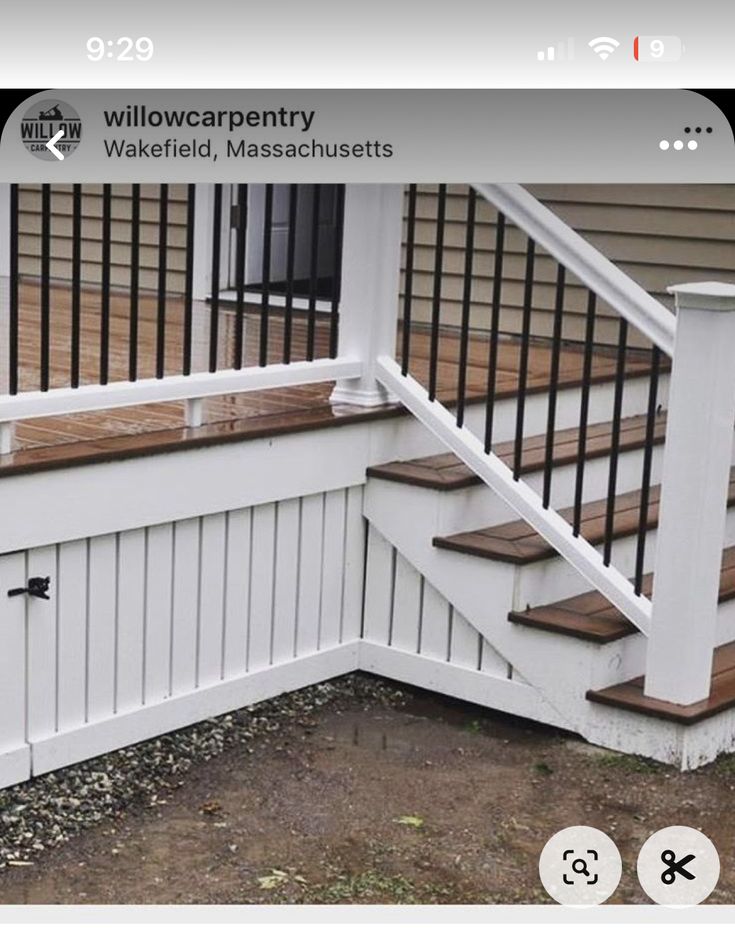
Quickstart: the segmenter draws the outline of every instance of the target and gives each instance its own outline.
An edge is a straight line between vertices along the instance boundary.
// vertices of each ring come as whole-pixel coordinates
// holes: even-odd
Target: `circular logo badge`
[[[619,884],[622,872],[622,860],[616,845],[609,836],[597,829],[587,826],[573,826],[560,831],[550,838],[542,851],[539,862],[539,873],[541,881],[549,895],[559,903],[565,905],[588,906],[601,904],[613,894]]]
[[[57,99],[49,99],[36,102],[27,110],[21,121],[21,138],[26,149],[38,159],[46,161],[60,161],[70,156],[80,144],[82,133],[82,122],[76,110],[67,103]]]
[[[712,893],[719,879],[720,867],[719,857],[715,846],[702,832],[686,826],[670,826],[655,833],[645,842],[640,851],[637,863],[638,879],[644,891],[657,904],[675,906],[689,906],[701,903]]]

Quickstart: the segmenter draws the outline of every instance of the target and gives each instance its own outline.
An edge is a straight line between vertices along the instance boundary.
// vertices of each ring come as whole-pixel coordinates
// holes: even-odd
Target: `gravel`
[[[264,735],[277,733],[285,723],[298,719],[306,721],[315,709],[347,699],[381,700],[393,706],[401,702],[401,692],[384,682],[361,675],[348,676],[284,695],[239,711],[217,717],[178,731],[34,779],[23,784],[0,791],[0,872],[34,863],[43,851],[58,847],[84,830],[113,817],[132,806],[149,807],[164,804],[167,797],[182,785],[186,773],[195,765],[210,760],[231,748],[242,747],[252,753],[254,740]]]

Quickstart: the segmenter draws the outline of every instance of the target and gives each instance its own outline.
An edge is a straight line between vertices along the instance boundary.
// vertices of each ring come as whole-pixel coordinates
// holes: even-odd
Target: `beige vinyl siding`
[[[26,277],[40,277],[41,231],[41,185],[21,185],[19,195],[19,220],[20,274]],[[54,185],[51,190],[52,225],[51,238],[51,277],[63,281],[71,279],[72,239],[72,185]],[[114,288],[124,289],[130,285],[130,226],[132,203],[130,185],[112,185],[112,212],[111,283]],[[102,242],[102,185],[84,184],[83,189],[82,216],[82,281],[97,285],[101,280]],[[157,288],[160,201],[158,185],[141,185],[140,272],[140,289],[153,291]],[[184,292],[187,197],[187,186],[183,184],[169,185],[167,288],[172,293]]]
[[[551,209],[669,308],[672,301],[665,288],[677,282],[718,279],[735,282],[735,185],[533,185],[529,189]],[[463,285],[467,187],[448,187],[442,287],[442,322],[451,325],[460,323]],[[437,188],[421,185],[417,197],[416,247],[413,292],[413,319],[430,320],[436,235]],[[496,211],[487,202],[478,198],[472,298],[472,326],[485,329],[489,324],[494,256]],[[506,231],[501,329],[512,333],[520,328],[524,284],[526,236],[513,226]],[[550,335],[552,325],[557,264],[539,248],[536,258],[532,329],[535,335]],[[588,291],[571,277],[565,295],[564,337],[582,339]],[[601,304],[596,337],[600,341],[613,342],[617,332],[617,321],[610,310]],[[645,342],[634,334],[630,344]]]

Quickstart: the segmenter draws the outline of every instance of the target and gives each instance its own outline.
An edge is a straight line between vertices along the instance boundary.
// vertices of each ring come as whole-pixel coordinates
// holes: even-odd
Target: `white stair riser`
[[[588,591],[590,587],[574,568],[558,555],[548,559],[519,567],[517,590],[518,608],[551,603]],[[637,551],[637,534],[616,539],[612,548],[612,564],[623,574],[630,577],[634,576]],[[655,566],[655,554],[658,530],[652,529],[647,532],[644,563],[644,572],[652,572]],[[730,507],[727,512],[724,545],[729,546],[735,544],[735,507]],[[602,553],[602,544],[598,548]]]
[[[440,536],[510,522],[517,518],[513,510],[496,496],[492,489],[481,483],[457,490],[438,491],[440,508],[439,521]],[[568,464],[554,468],[552,475],[551,509],[559,510],[573,507],[577,475],[576,464]],[[610,456],[601,457],[587,460],[584,469],[584,503],[602,499],[607,496]],[[622,493],[640,489],[642,476],[643,451],[638,449],[620,453],[618,461],[617,492]],[[657,445],[653,452],[652,483],[659,483],[663,456],[663,445]],[[523,477],[524,481],[541,496],[543,489],[544,471],[537,471]]]
[[[729,643],[735,640],[735,599],[721,603],[718,608],[717,620],[716,641],[717,645]]]
[[[579,425],[581,397],[581,389],[577,387],[558,390],[555,423],[555,430],[575,428]],[[528,394],[525,402],[524,421],[524,437],[546,433],[548,420],[548,393]],[[498,443],[514,440],[518,400],[514,397],[498,400],[495,405],[493,442]],[[590,391],[588,424],[609,422],[613,416],[614,384],[607,382],[591,386]],[[625,418],[645,414],[647,410],[649,389],[649,380],[645,378],[629,378],[625,383],[621,417]],[[484,438],[484,406],[480,405],[467,410],[466,425],[479,437]],[[669,376],[660,377],[657,403],[665,409],[668,401]]]

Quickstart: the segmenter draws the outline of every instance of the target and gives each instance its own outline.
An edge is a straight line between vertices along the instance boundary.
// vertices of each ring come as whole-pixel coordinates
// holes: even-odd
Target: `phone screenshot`
[[[0,522],[0,920],[40,921],[49,906],[80,918],[179,920],[196,905],[213,921],[435,922],[502,922],[731,921],[735,895],[735,150],[730,97],[735,14],[716,3],[692,12],[544,9],[530,22],[513,9],[500,19],[478,4],[339,10],[330,3],[245,10],[215,0],[206,13],[132,4],[126,11],[37,2],[15,7],[0,37]]]

